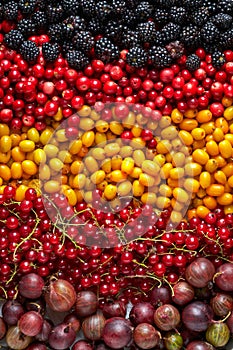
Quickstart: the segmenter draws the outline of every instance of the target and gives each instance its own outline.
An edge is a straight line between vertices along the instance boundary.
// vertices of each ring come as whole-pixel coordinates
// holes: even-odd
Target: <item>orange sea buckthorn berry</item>
[[[187,192],[183,189],[179,187],[177,187],[173,189],[173,195],[176,200],[182,203],[184,203],[188,202],[189,198],[189,196]]]
[[[184,168],[185,174],[186,175],[195,177],[196,176],[200,175],[202,170],[202,166],[198,163],[192,162],[188,162],[190,163],[185,164]]]
[[[206,188],[206,193],[210,196],[218,197],[219,196],[223,195],[224,191],[224,186],[220,184],[211,184],[210,186]]]
[[[140,176],[141,173],[142,175],[142,169],[139,167],[134,167],[134,168],[131,174],[130,173],[130,177],[135,178],[139,178]]]
[[[202,205],[201,205],[197,207],[196,210],[197,216],[204,219],[210,211],[211,210],[206,207]]]
[[[217,182],[224,185],[225,183],[226,185],[227,179],[227,178],[225,174],[222,170],[218,170],[220,171],[217,171],[214,173],[214,177]]]
[[[183,120],[183,113],[182,113],[176,108],[172,110],[171,117],[172,121],[176,124],[178,124],[182,122]]]
[[[194,128],[191,132],[192,137],[196,140],[199,141],[199,140],[203,140],[205,138],[206,134],[204,129],[199,127],[198,128]]]
[[[224,174],[227,176],[225,177],[229,177],[233,175],[233,162],[226,164],[225,166],[220,169],[224,172]]]
[[[117,135],[121,135],[121,134],[124,130],[124,128],[121,123],[120,123],[116,121],[111,121],[109,125],[109,127],[112,133],[116,134]]]
[[[104,190],[104,196],[107,200],[111,200],[115,198],[117,193],[117,187],[115,185],[109,184],[108,184]]]
[[[194,151],[192,155],[194,161],[202,165],[205,165],[209,159],[209,157],[208,153],[201,149],[198,149],[194,150]]]
[[[186,178],[188,179],[185,179],[184,183],[184,187],[188,192],[197,193],[200,187],[200,183],[196,179],[190,178]]]
[[[218,204],[223,205],[221,206],[229,205],[233,204],[233,195],[230,193],[226,193],[222,194],[223,195],[217,197],[217,200]]]
[[[229,125],[227,121],[224,117],[220,117],[216,119],[215,123],[215,127],[217,127],[221,128],[225,135],[229,130]]]
[[[187,131],[189,131],[189,132],[195,128],[198,127],[198,121],[196,119],[192,119],[184,118],[182,122],[179,125],[179,129]]]
[[[231,143],[227,140],[224,140],[219,143],[219,149],[220,153],[222,156],[222,157],[226,159],[232,157],[233,153],[233,151]]]
[[[105,161],[104,159],[101,165],[102,170],[107,174],[108,174],[110,173],[112,169],[111,168],[111,160],[110,158],[106,158]]]
[[[221,99],[223,100],[221,101],[224,107],[228,107],[232,106],[233,102],[233,98],[232,98],[225,96]]]
[[[210,110],[208,109],[203,110],[205,109],[202,110],[197,113],[196,120],[200,123],[205,123],[209,122],[212,118],[212,114]]]
[[[159,165],[151,160],[144,160],[141,165],[142,171],[152,176],[155,176],[160,170],[160,169]]]
[[[140,196],[144,193],[145,187],[139,180],[134,180],[132,187],[133,194],[135,197],[139,197]]]
[[[170,172],[173,167],[172,163],[166,163],[161,167],[160,172],[160,177],[163,179],[168,179],[170,175]]]
[[[183,143],[187,146],[191,146],[193,142],[193,137],[190,132],[189,132],[185,130],[180,130],[179,133],[179,138],[181,139],[182,143]]]
[[[21,150],[20,149],[17,145],[16,147],[14,147],[11,151],[11,155],[14,161],[22,162],[26,158],[25,153]]]
[[[203,123],[199,126],[205,131],[206,135],[213,134],[213,130],[214,131],[216,127],[214,121],[209,121],[211,122]]]
[[[152,176],[148,174],[142,173],[141,175],[140,173],[139,180],[139,181],[143,186],[150,187],[154,185],[155,181],[154,177],[152,177]]]
[[[188,109],[184,112],[184,116],[188,118],[196,118],[196,117],[198,113],[198,109]]]
[[[120,170],[113,170],[110,174],[109,173],[110,181],[115,182],[120,182],[124,181],[127,177],[127,173],[124,172]]]
[[[125,180],[127,181],[124,181],[119,184],[118,184],[117,188],[117,192],[119,196],[127,196],[132,190],[133,186],[129,180]]]
[[[211,176],[209,172],[205,171],[201,173],[199,179],[200,184],[203,189],[205,189],[209,187],[211,183]]]
[[[95,138],[95,133],[92,131],[88,131],[84,132],[84,133],[81,138],[82,142],[83,145],[87,147],[91,147],[94,142]]]
[[[6,153],[11,150],[12,144],[12,139],[7,135],[3,135],[0,140],[0,150],[1,152]]]
[[[125,157],[127,158],[123,159],[121,166],[121,170],[127,174],[131,174],[133,170],[134,166],[134,159],[130,157]]]
[[[212,156],[217,156],[219,153],[219,148],[217,143],[213,140],[209,141],[208,141],[205,146],[206,146],[206,150],[209,155]]]
[[[142,200],[140,201],[144,204],[154,205],[156,202],[156,194],[152,192],[145,192],[147,193],[143,193],[140,199]]]
[[[20,162],[13,162],[11,166],[11,177],[14,179],[19,179],[21,178],[23,174],[22,167]]]
[[[212,173],[217,170],[217,169],[219,165],[217,161],[215,161],[217,160],[212,158],[210,159],[209,159],[205,165],[205,170],[209,172],[210,173]]]
[[[97,122],[96,120],[95,127],[98,132],[104,133],[107,132],[108,128],[109,130],[109,125],[106,121],[102,120],[98,120]]]
[[[215,156],[214,158],[217,163],[219,168],[220,168],[224,167],[227,163],[226,159],[220,155]]]
[[[170,174],[170,178],[173,179],[177,180],[183,177],[184,177],[184,168],[178,167],[174,167],[176,168],[171,169]]]
[[[225,119],[229,121],[233,119],[233,106],[231,105],[232,106],[228,106],[224,111],[223,115]]]
[[[29,175],[35,175],[38,171],[38,167],[33,161],[29,160],[24,160],[22,163],[22,168],[23,172],[24,172]]]
[[[169,208],[171,204],[171,200],[169,198],[161,196],[159,196],[158,198],[157,196],[156,202],[156,206],[160,209],[164,209]]]
[[[214,210],[216,208],[218,204],[215,198],[211,196],[205,196],[203,199],[203,203],[205,207],[206,207],[210,210]]]

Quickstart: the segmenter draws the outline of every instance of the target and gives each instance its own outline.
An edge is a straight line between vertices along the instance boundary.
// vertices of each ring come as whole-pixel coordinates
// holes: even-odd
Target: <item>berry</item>
[[[42,46],[42,52],[44,57],[47,62],[53,62],[58,58],[59,52],[59,48],[58,44],[48,43],[43,43]]]
[[[18,31],[19,31],[26,37],[28,36],[36,33],[36,26],[33,20],[24,18],[18,22],[17,27]]]
[[[80,31],[74,36],[73,41],[73,45],[75,49],[80,50],[85,53],[88,53],[94,46],[94,38],[89,31]]]
[[[158,47],[154,46],[149,50],[149,59],[156,67],[161,68],[166,67],[170,65],[172,61],[172,58],[167,49],[159,46]]]
[[[18,16],[19,5],[18,2],[12,1],[8,1],[10,2],[5,3],[3,7],[3,12],[5,19],[10,20],[16,20]]]
[[[35,0],[19,0],[19,7],[20,11],[24,14],[32,14],[35,8],[36,4],[37,1]]]
[[[128,52],[126,56],[126,61],[130,66],[135,67],[142,67],[146,65],[148,58],[146,51],[139,46],[134,46],[136,47],[132,47]]]
[[[191,71],[198,69],[200,66],[200,59],[197,55],[193,54],[192,54],[188,56],[185,64],[187,69]]]
[[[4,38],[4,42],[6,43],[8,47],[14,50],[17,50],[20,46],[24,40],[24,37],[22,33],[18,30],[16,30],[12,29],[11,31],[6,34]]]
[[[68,52],[67,51],[66,57],[67,61],[71,67],[72,67],[78,70],[82,69],[86,66],[88,65],[89,61],[85,54],[80,51],[76,50],[72,50]]]
[[[213,67],[217,68],[221,68],[224,64],[226,61],[224,54],[220,51],[216,50],[212,53],[212,63]]]
[[[98,58],[104,62],[108,62],[111,60],[117,59],[119,56],[119,51],[118,47],[113,44],[109,39],[105,38],[100,38],[102,39],[97,40],[95,44],[95,52]]]
[[[20,47],[19,50],[20,53],[25,60],[29,62],[35,62],[37,58],[39,55],[39,49],[33,41],[27,40],[28,41],[23,41],[23,42]]]

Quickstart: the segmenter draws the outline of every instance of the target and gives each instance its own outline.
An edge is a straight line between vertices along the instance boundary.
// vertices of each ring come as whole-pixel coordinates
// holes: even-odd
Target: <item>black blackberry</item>
[[[16,20],[18,16],[18,11],[19,9],[18,2],[12,1],[10,1],[5,4],[4,3],[3,10],[3,14],[5,19],[10,20]]]
[[[109,39],[103,37],[96,41],[95,46],[95,52],[99,59],[105,62],[109,62],[110,61],[118,58],[119,56],[119,51],[118,47],[113,44]]]
[[[191,19],[192,23],[200,27],[202,26],[208,21],[209,17],[209,12],[207,8],[205,7],[201,7],[197,9],[192,11],[191,14]]]
[[[181,26],[177,24],[170,22],[164,26],[161,31],[162,37],[164,41],[165,42],[169,42],[177,40],[180,36],[181,30]]]
[[[153,18],[156,25],[156,26],[163,27],[168,21],[169,23],[169,13],[167,9],[164,9],[156,8],[154,12],[153,13],[152,18]]]
[[[98,18],[95,17],[89,21],[87,26],[87,30],[91,32],[94,35],[102,33],[105,31],[105,26],[103,24]]]
[[[127,30],[123,32],[122,37],[122,43],[125,49],[126,48],[130,48],[136,45],[136,46],[140,44],[139,32],[129,29],[127,29]]]
[[[48,28],[48,34],[50,38],[51,42],[56,43],[61,43],[63,40],[62,35],[62,31],[63,27],[61,22],[60,24],[51,24]]]
[[[170,42],[170,43],[166,45],[166,48],[172,58],[173,59],[177,59],[181,57],[183,55],[184,51],[184,45],[179,41],[173,41],[175,42]]]
[[[170,21],[177,24],[182,25],[187,19],[187,12],[185,8],[183,7],[172,6],[170,12]]]
[[[211,17],[211,21],[221,30],[225,30],[230,28],[232,24],[233,17],[231,15],[223,13],[219,13]]]
[[[79,13],[80,8],[80,4],[78,0],[62,0],[61,4],[67,16],[68,15],[75,15]]]
[[[232,15],[233,13],[233,4],[232,0],[221,0],[219,1],[218,2],[218,11],[224,13],[226,13]]]
[[[94,38],[89,31],[80,31],[74,36],[73,41],[73,45],[75,49],[83,51],[84,53],[88,53],[94,46],[95,40],[94,42]]]
[[[223,53],[223,52],[216,50],[212,53],[212,63],[213,67],[217,68],[221,68],[224,64],[226,61],[225,57]]]
[[[141,21],[146,20],[150,17],[152,16],[154,9],[153,5],[146,1],[142,1],[136,8],[135,10],[135,14],[138,19],[139,20]]]
[[[96,16],[103,22],[109,19],[111,19],[110,18],[112,14],[112,8],[110,4],[105,0],[100,0],[102,1],[98,1],[95,7]]]
[[[145,22],[141,23],[136,27],[136,29],[137,33],[138,31],[139,37],[142,43],[149,43],[154,41],[156,34],[156,28],[154,22],[150,21]]]
[[[216,1],[212,0],[203,0],[203,5],[206,9],[207,8],[208,11],[210,15],[212,15],[217,12],[217,5]]]
[[[74,32],[80,31],[82,30],[86,30],[86,24],[85,20],[81,17],[77,15],[74,16],[72,15],[68,17],[62,22],[64,23],[68,26],[72,28],[73,28]]]
[[[57,6],[52,6],[54,5],[49,4],[46,9],[46,13],[48,22],[51,23],[58,23],[64,19],[64,10],[62,6],[58,4]]]
[[[193,71],[199,68],[200,66],[200,58],[195,54],[190,54],[187,58],[186,62],[185,64],[187,69],[191,71]]]
[[[155,65],[156,68],[161,68],[169,66],[172,62],[172,58],[171,56],[165,47],[158,46],[154,46],[150,48],[149,53],[149,59],[152,64]]]
[[[44,11],[36,11],[31,17],[31,18],[34,23],[37,29],[38,28],[44,28],[47,24],[47,17]]]
[[[125,25],[130,28],[133,29],[135,28],[136,24],[138,21],[134,10],[130,9],[126,9],[123,16],[122,16],[121,20],[120,20],[123,25]]]
[[[62,39],[67,40],[71,40],[73,37],[75,33],[73,26],[65,23],[63,22],[59,24],[61,25],[61,30],[62,31],[61,35]]]
[[[114,14],[114,16],[117,15],[115,16],[121,17],[124,13],[125,12],[127,7],[126,8],[126,4],[125,1],[119,0],[112,0],[112,10]]]
[[[117,44],[115,45],[121,44],[123,32],[127,30],[127,28],[128,27],[124,26],[117,21],[110,20],[107,24],[106,24],[104,32],[105,36],[109,39],[114,43]]]
[[[58,58],[59,52],[59,48],[58,44],[47,43],[43,43],[42,46],[42,51],[44,58],[47,62],[53,62]]]
[[[84,17],[89,19],[93,18],[96,14],[95,10],[96,2],[95,0],[80,0],[81,11],[82,11]]]
[[[19,0],[19,7],[20,11],[24,14],[32,14],[35,8],[36,4],[36,0]]]
[[[184,26],[182,30],[180,39],[183,44],[184,42],[184,45],[190,48],[195,47],[196,45],[199,41],[199,29],[197,26],[193,25],[189,25],[185,27]]]
[[[20,31],[16,30],[12,30],[5,34],[4,41],[10,49],[17,50],[20,46],[23,41],[24,41],[24,37],[22,33]]]
[[[17,29],[26,37],[36,33],[36,26],[33,20],[31,19],[24,18],[20,20],[17,25]]]
[[[199,7],[203,5],[203,0],[182,0],[183,4],[183,6],[185,6],[188,10],[191,7],[195,8]]]
[[[146,65],[148,60],[148,55],[146,51],[142,48],[139,46],[135,46],[131,48],[130,48],[126,56],[126,63],[133,67],[142,67]]]
[[[84,67],[88,65],[89,61],[87,57],[83,52],[75,50],[73,50],[67,52],[66,57],[68,64],[75,69],[80,70],[84,68]]]
[[[208,43],[212,43],[216,42],[219,39],[220,33],[218,29],[214,24],[213,22],[209,21],[203,25],[200,32],[201,36],[201,38],[204,42]]]
[[[63,54],[66,55],[69,51],[73,51],[74,49],[73,43],[70,41],[64,41],[62,44],[61,49]]]
[[[23,58],[27,61],[31,63],[35,62],[40,53],[39,49],[34,42],[33,42],[29,40],[25,40],[27,41],[23,41],[19,49],[19,51]]]
[[[220,37],[220,45],[225,49],[232,49],[233,45],[233,26],[232,28],[222,33]]]

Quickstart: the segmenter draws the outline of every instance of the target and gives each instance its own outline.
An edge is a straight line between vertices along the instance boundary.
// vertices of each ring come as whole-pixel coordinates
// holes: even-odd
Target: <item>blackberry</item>
[[[82,12],[84,17],[89,19],[93,18],[96,14],[95,10],[96,2],[95,0],[80,0],[80,4]]]
[[[217,68],[221,68],[224,64],[226,61],[225,57],[223,53],[223,52],[216,50],[212,53],[212,63],[213,67]]]
[[[126,56],[126,63],[133,67],[142,67],[146,65],[148,60],[148,55],[146,51],[142,48],[139,46],[135,46],[131,48],[130,48]]]
[[[157,26],[161,27],[165,25],[168,21],[169,23],[169,12],[165,9],[156,8],[154,12],[153,13],[152,18],[153,18],[156,25]]]
[[[170,42],[176,40],[180,37],[181,27],[180,25],[170,22],[164,26],[161,31],[162,37],[165,43],[166,42]]]
[[[33,20],[32,19],[28,19],[24,18],[20,20],[17,25],[17,29],[26,37],[36,33],[36,26]]]
[[[20,11],[24,14],[32,14],[35,8],[36,4],[36,0],[19,0],[19,7]]]
[[[201,36],[201,39],[205,42],[209,43],[213,43],[217,41],[219,39],[220,33],[218,29],[214,24],[213,22],[209,21],[203,25],[200,32]]]
[[[5,19],[10,20],[16,20],[18,16],[18,12],[19,8],[18,3],[14,1],[10,1],[5,4],[4,3],[3,10],[3,15]]]
[[[64,10],[62,6],[60,5],[54,6],[50,4],[49,4],[46,9],[47,19],[49,23],[58,23],[63,19],[64,15]]]
[[[233,17],[231,15],[223,13],[219,13],[211,17],[211,21],[221,30],[225,30],[230,28],[232,24]]]
[[[31,63],[34,63],[39,55],[40,52],[38,47],[37,47],[35,43],[29,40],[25,40],[27,41],[23,41],[19,49],[19,51],[23,58],[27,61]]]
[[[200,59],[196,54],[192,54],[188,56],[185,64],[187,69],[191,71],[193,71],[199,68],[200,66]]]
[[[192,7],[195,8],[202,6],[203,2],[203,0],[182,0],[183,2],[183,6],[184,6],[188,9]]]
[[[31,17],[31,18],[34,23],[37,29],[38,28],[44,28],[47,24],[47,19],[46,15],[44,11],[36,11]]]
[[[98,19],[99,17],[102,22],[109,19],[112,14],[112,8],[110,4],[105,0],[100,0],[102,1],[98,1],[95,7],[96,17],[97,15]]]
[[[67,40],[71,40],[73,38],[74,34],[74,27],[73,29],[72,25],[67,24],[63,22],[61,24],[60,22],[61,30],[61,35],[62,39]]]
[[[75,32],[77,31],[86,30],[86,24],[85,20],[81,17],[77,15],[73,16],[73,15],[68,17],[62,22],[64,23],[68,26],[72,28]]]
[[[75,15],[79,13],[80,8],[80,4],[78,0],[62,0],[61,4],[67,16],[68,15]]]
[[[89,64],[89,61],[87,57],[83,52],[75,50],[73,50],[67,52],[66,57],[68,64],[75,69],[80,70],[82,69]]]
[[[127,27],[123,26],[123,25],[116,21],[110,21],[106,24],[104,32],[105,36],[109,39],[114,43],[117,44],[117,45],[122,43],[122,36],[124,31],[127,30]]]
[[[94,46],[95,40],[94,42],[94,38],[89,31],[80,31],[74,36],[73,41],[73,45],[75,49],[83,51],[84,53],[88,53]]]
[[[105,28],[103,24],[99,19],[94,17],[93,19],[89,21],[87,28],[87,30],[91,32],[94,35],[96,35],[104,32],[104,28]]]
[[[166,48],[172,58],[173,59],[177,59],[181,57],[183,55],[184,51],[184,45],[179,41],[173,41],[175,42],[170,42],[167,46],[166,44]]]
[[[179,7],[175,6],[171,8],[170,13],[170,21],[177,24],[181,24],[180,25],[184,24],[187,19],[187,13],[185,8],[183,7]]]
[[[48,34],[50,38],[51,42],[55,43],[59,43],[63,41],[62,34],[62,27],[63,27],[61,23],[59,24],[51,24],[48,28]]]
[[[135,24],[137,23],[137,18],[134,10],[130,9],[126,9],[126,10],[123,16],[122,17],[121,22],[124,26],[125,25],[130,28],[133,29],[135,28]]]
[[[222,33],[220,37],[220,42],[221,46],[225,48],[226,49],[232,49],[233,45],[233,28],[230,29]]]
[[[144,22],[139,24],[136,28],[136,30],[139,34],[139,37],[143,44],[144,43],[149,43],[153,41],[154,41],[156,34],[156,28],[154,22],[150,21],[146,22]]]
[[[136,45],[136,46],[140,44],[139,32],[129,29],[124,32],[123,31],[122,38],[122,43],[124,48],[130,48]]]
[[[136,8],[135,10],[135,14],[138,19],[138,20],[143,21],[147,20],[148,18],[152,16],[154,9],[153,5],[146,1],[142,1]]]
[[[233,13],[233,4],[232,0],[221,0],[219,1],[218,2],[218,11],[224,13],[226,13],[232,15]]]
[[[166,48],[159,46],[154,46],[150,48],[149,53],[149,59],[152,64],[155,65],[156,68],[161,68],[169,66],[172,62],[172,58]]]
[[[209,12],[207,8],[205,7],[201,7],[191,12],[191,19],[192,23],[200,27],[202,26],[208,21],[209,17]]]
[[[114,14],[114,16],[117,15],[119,17],[121,17],[124,13],[126,10],[126,5],[125,1],[119,0],[112,0],[112,10]]]
[[[69,51],[73,51],[74,49],[73,43],[70,41],[64,41],[62,44],[61,49],[63,54],[66,55]]]
[[[186,46],[191,48],[196,46],[199,41],[199,30],[197,26],[193,25],[190,25],[182,28],[184,29],[182,30],[180,39],[182,43]]]
[[[4,41],[10,49],[17,50],[20,46],[23,41],[24,41],[24,37],[22,33],[20,31],[16,30],[12,30],[5,34]]]
[[[47,62],[53,62],[58,58],[59,52],[59,48],[58,44],[47,43],[43,43],[42,46],[42,51],[44,58]]]
[[[112,60],[117,59],[119,56],[119,51],[118,47],[113,44],[109,39],[105,38],[101,38],[95,42],[95,52],[99,59],[103,61],[104,62],[108,62]]]
[[[213,0],[203,0],[203,5],[208,11],[210,15],[212,15],[217,12],[217,3]]]

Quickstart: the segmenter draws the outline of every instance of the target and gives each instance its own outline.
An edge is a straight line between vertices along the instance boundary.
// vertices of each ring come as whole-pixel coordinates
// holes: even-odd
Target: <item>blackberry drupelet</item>
[[[122,35],[122,42],[123,48],[130,48],[136,45],[137,47],[140,43],[139,33],[136,31],[129,29],[127,29]]]
[[[89,19],[93,18],[96,14],[95,10],[96,2],[95,0],[80,0],[80,5],[82,13],[85,18]]]
[[[163,40],[166,43],[179,39],[181,31],[181,26],[177,24],[170,22],[169,22],[162,28],[161,32]]]
[[[154,9],[153,5],[146,1],[142,1],[135,9],[135,14],[136,16],[139,21],[144,21],[148,19],[148,18],[152,16]]]
[[[221,68],[224,64],[226,61],[225,57],[223,53],[224,52],[218,51],[220,50],[215,50],[212,54],[212,63],[213,67],[217,68]]]
[[[43,43],[42,46],[42,52],[44,57],[47,62],[53,62],[58,58],[59,52],[59,48],[58,44],[47,43]]]
[[[105,0],[100,0],[102,1],[98,1],[95,7],[96,17],[97,17],[103,22],[110,19],[111,15],[113,14],[112,12],[112,8],[110,4]]]
[[[100,38],[102,39],[97,40],[95,44],[95,52],[99,59],[103,61],[104,62],[108,62],[115,59],[119,58],[119,51],[118,47],[113,44],[109,39],[105,38]]]
[[[27,62],[34,63],[39,55],[40,52],[39,49],[34,42],[33,42],[29,40],[25,40],[27,41],[23,41],[19,49],[19,51],[22,56]]]
[[[142,43],[149,43],[153,42],[156,36],[156,28],[154,22],[150,21],[146,21],[148,22],[139,23],[137,27],[136,28],[137,33],[138,31],[139,37]]]
[[[191,24],[187,26],[182,28],[181,36],[180,39],[182,43],[186,46],[190,48],[195,47],[199,42],[199,28],[196,26]]]
[[[24,14],[32,14],[35,8],[36,4],[36,0],[19,0],[19,7],[20,11]]]
[[[88,65],[89,61],[86,55],[80,51],[74,50],[67,52],[66,57],[68,64],[75,69],[80,70],[84,68],[84,67]]]
[[[146,51],[142,48],[139,46],[135,46],[131,48],[130,48],[126,56],[126,63],[133,67],[142,67],[146,65],[148,61],[148,55]]]
[[[193,71],[199,68],[200,66],[200,59],[196,54],[192,54],[188,56],[186,61],[185,65],[188,70]]]
[[[152,64],[155,65],[156,68],[161,68],[169,66],[172,62],[172,58],[166,48],[159,46],[154,46],[150,48],[149,53],[149,59]]]
[[[17,25],[17,29],[26,37],[36,33],[36,26],[33,20],[31,19],[24,18],[20,20]]]
[[[58,23],[64,19],[64,10],[62,6],[60,5],[54,6],[49,4],[46,9],[46,13],[48,22],[53,24],[54,23]]]
[[[201,7],[197,9],[192,10],[191,15],[190,15],[192,23],[200,27],[204,25],[208,20],[209,18],[209,12],[207,8],[205,7]]]
[[[3,15],[5,19],[10,20],[16,20],[18,16],[18,11],[19,9],[18,2],[12,1],[10,1],[5,4],[4,3],[3,10]]]
[[[177,59],[181,57],[183,55],[184,51],[184,45],[179,41],[173,41],[175,42],[170,42],[167,46],[166,44],[166,48],[172,58],[173,59]]]
[[[219,1],[218,2],[218,12],[221,12],[226,13],[232,15],[233,15],[233,1],[231,0],[221,0]]]
[[[36,11],[31,17],[31,18],[34,23],[37,29],[38,28],[45,28],[43,27],[47,26],[47,17],[44,11]]]
[[[165,24],[169,22],[169,13],[167,9],[164,9],[156,8],[154,12],[153,13],[152,18],[153,18],[156,25],[156,26],[163,27]]]
[[[177,24],[181,25],[184,24],[187,19],[187,12],[185,8],[183,7],[172,6],[170,10],[170,21]]]
[[[67,16],[68,15],[75,15],[79,13],[80,8],[80,4],[78,0],[62,0],[61,4]]]
[[[9,32],[5,34],[4,41],[10,49],[17,50],[20,46],[24,40],[24,36],[23,35],[20,31],[14,29]]]
[[[213,22],[209,21],[203,25],[200,32],[201,36],[201,38],[204,42],[208,43],[212,43],[216,42],[219,39],[220,33],[218,29],[214,24]]]
[[[233,18],[231,15],[223,13],[219,13],[211,17],[211,21],[221,30],[225,30],[230,28],[232,24]]]
[[[85,53],[88,53],[94,46],[94,42],[95,44],[94,38],[89,31],[80,31],[74,36],[73,41],[73,45],[75,49],[80,50]]]

